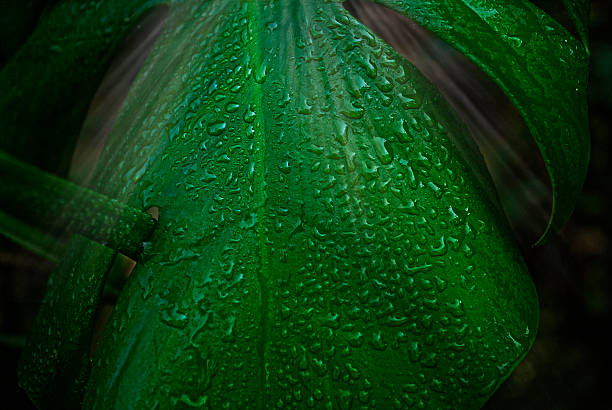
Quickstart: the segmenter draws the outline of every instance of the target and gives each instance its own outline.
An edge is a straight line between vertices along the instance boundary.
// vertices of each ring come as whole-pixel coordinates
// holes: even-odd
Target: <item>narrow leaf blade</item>
[[[0,210],[5,212],[41,231],[62,236],[66,232],[76,232],[102,244],[135,258],[142,252],[144,243],[155,227],[155,221],[149,214],[125,205],[116,200],[79,186],[54,175],[43,172],[0,151]]]
[[[51,275],[47,292],[21,356],[19,366],[19,382],[33,402],[40,408],[57,408],[76,409],[81,408],[80,404],[89,373],[89,363],[90,345],[96,310],[103,288],[105,275],[111,266],[116,252],[76,234],[69,242],[67,251]]]

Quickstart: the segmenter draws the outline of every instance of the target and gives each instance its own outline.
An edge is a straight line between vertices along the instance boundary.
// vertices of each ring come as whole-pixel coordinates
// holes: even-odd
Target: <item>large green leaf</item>
[[[94,364],[86,401],[86,407],[194,407],[339,406],[383,406],[472,407],[481,404],[526,353],[537,330],[537,298],[502,216],[492,204],[448,134],[465,132],[434,89],[416,70],[333,2],[245,2],[213,1],[198,9],[174,7],[143,74],[134,86],[115,128],[98,172],[96,189],[139,207],[159,206],[160,218],[150,251],[139,263],[121,297]]]
[[[521,360],[535,338],[538,318],[537,295],[484,173],[482,161],[466,138],[467,131],[432,85],[410,64],[353,18],[335,1],[253,1],[213,0],[172,2],[165,28],[132,88],[108,142],[91,188],[138,209],[159,207],[159,225],[121,295],[94,359],[84,403],[85,408],[358,408],[472,408],[480,406]],[[389,5],[427,26],[472,58],[501,84],[525,115],[548,163],[556,193],[556,220],[564,219],[579,181],[558,169],[567,143],[584,152],[584,117],[581,87],[573,99],[550,99],[566,96],[569,73],[558,74],[559,61],[532,58],[532,51],[544,55],[564,52],[569,35],[533,7],[483,2],[468,15],[465,1],[430,2],[389,2]],[[557,116],[554,124],[547,111],[562,112],[571,100],[578,107],[575,119]],[[544,73],[560,81],[552,98],[542,90],[552,84],[539,78]],[[513,33],[515,19],[534,23],[529,32]],[[584,155],[566,157],[565,161],[580,174]],[[561,143],[544,142],[544,123]],[[69,313],[74,307],[59,301],[56,308]],[[580,69],[581,58],[567,62],[567,67]],[[487,28],[494,16],[498,29]],[[115,0],[97,4],[112,8]],[[540,40],[550,35],[556,45]],[[512,69],[495,66],[510,61]]]

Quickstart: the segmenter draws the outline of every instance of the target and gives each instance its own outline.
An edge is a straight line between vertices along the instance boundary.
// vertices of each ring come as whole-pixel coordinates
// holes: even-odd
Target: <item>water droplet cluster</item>
[[[119,302],[95,363],[87,401],[100,407],[127,404],[150,408],[462,408],[481,403],[520,357],[532,339],[535,324],[528,321],[533,291],[517,251],[509,253],[498,235],[510,236],[498,222],[497,209],[488,203],[443,125],[453,118],[433,87],[411,66],[334,2],[212,1],[202,6],[178,5],[168,18],[167,29],[139,77],[115,128],[105,156],[108,166],[98,174],[99,189],[143,208],[159,206],[159,228]]]

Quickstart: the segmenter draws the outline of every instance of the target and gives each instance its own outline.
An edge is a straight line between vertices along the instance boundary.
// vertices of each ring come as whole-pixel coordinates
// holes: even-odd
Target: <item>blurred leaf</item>
[[[41,169],[63,176],[67,174],[75,142],[93,96],[117,47],[125,36],[147,11],[161,1],[149,0],[125,0],[121,2],[102,1],[94,7],[84,2],[62,1],[48,13],[25,43],[0,71],[0,149]]]
[[[0,70],[7,59],[15,53],[31,33],[34,29],[40,16],[47,7],[51,7],[58,0],[4,0],[0,2]]]
[[[59,256],[63,251],[64,244],[62,241],[43,233],[0,211],[0,234],[8,238],[27,249],[53,262],[59,262]]]
[[[0,220],[6,232],[16,238],[26,238],[35,235],[26,224],[40,231],[45,231],[62,238],[67,232],[80,234],[129,256],[136,258],[143,250],[143,244],[151,234],[155,226],[155,221],[149,214],[125,205],[115,200],[52,175],[43,172],[0,151],[0,207],[3,211],[20,220],[21,224],[12,223],[9,219]],[[41,249],[51,250],[41,243]]]

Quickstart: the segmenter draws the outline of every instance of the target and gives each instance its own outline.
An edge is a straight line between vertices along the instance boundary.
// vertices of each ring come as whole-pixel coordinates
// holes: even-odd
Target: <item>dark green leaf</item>
[[[5,213],[0,211],[0,234],[38,255],[55,262],[59,262],[59,255],[63,254],[65,245],[63,241],[49,235],[31,227]]]
[[[93,7],[84,1],[64,1],[59,3],[43,20],[34,32],[0,72],[0,149],[41,169],[63,176],[67,174],[78,133],[93,96],[117,47],[129,31],[151,7],[162,2],[161,0],[100,1]]]
[[[78,235],[70,240],[67,251],[51,275],[46,296],[20,358],[19,375],[20,384],[39,408],[50,409],[81,409],[82,393],[88,378],[91,336],[97,307],[103,287],[105,274],[111,266],[115,252]]]
[[[590,0],[562,0],[565,6],[587,51],[587,54],[589,51],[589,22]]]
[[[137,209],[132,208],[113,199],[79,186],[50,174],[45,173],[0,151],[0,208],[23,222],[41,230],[45,230],[55,234],[69,232],[80,233],[99,243],[135,258],[141,253],[145,242],[155,227],[155,221],[151,216]],[[8,233],[17,236],[27,236],[27,232],[15,224],[4,227],[18,230]]]
[[[356,21],[338,3],[213,1],[200,8],[176,6],[170,10],[165,29],[130,93],[112,133],[97,172],[95,188],[135,207],[159,206],[160,220],[149,250],[138,263],[119,300],[95,359],[85,404],[92,408],[257,407],[284,405],[290,407],[409,406],[472,408],[482,404],[527,352],[537,329],[537,296],[505,222],[448,132],[466,133],[436,90],[408,63]]]
[[[551,180],[553,192],[553,207],[548,227],[540,239],[540,244],[566,222],[572,211],[586,175],[590,149],[586,94],[588,58],[584,46],[577,41],[559,24],[529,2],[520,0],[487,0],[481,1],[455,0],[446,2],[423,0],[374,0],[405,15],[433,32],[471,59],[485,72],[500,85],[514,103],[523,116],[541,152]]]

